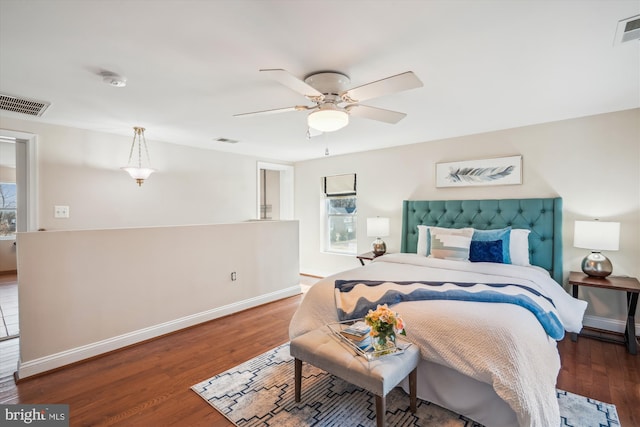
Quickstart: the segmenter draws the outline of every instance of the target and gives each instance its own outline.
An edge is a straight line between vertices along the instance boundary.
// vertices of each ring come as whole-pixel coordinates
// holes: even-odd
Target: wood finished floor
[[[4,371],[0,372],[0,403],[65,403],[71,406],[71,426],[169,426],[232,426],[232,424],[190,390],[190,386],[254,357],[288,340],[288,324],[301,299],[297,296],[254,308],[118,351],[15,384],[12,377]],[[629,355],[624,346],[583,338],[574,343],[568,337],[559,343],[562,365],[558,380],[558,388],[615,404],[623,427],[640,426],[640,356]],[[18,339],[0,342],[0,357],[4,360],[16,358]]]

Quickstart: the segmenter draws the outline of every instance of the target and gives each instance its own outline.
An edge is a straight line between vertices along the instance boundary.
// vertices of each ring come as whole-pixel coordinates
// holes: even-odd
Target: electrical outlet
[[[232,272],[231,275],[231,279],[232,281],[236,281],[237,277],[237,276],[236,272]]]
[[[54,218],[69,218],[69,206],[61,206],[58,205],[54,206]]]

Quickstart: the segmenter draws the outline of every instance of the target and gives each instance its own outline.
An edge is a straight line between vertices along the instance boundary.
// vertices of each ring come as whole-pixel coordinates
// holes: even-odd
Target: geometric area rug
[[[375,426],[375,399],[370,393],[306,363],[303,372],[303,397],[300,403],[294,401],[294,363],[286,343],[238,366],[190,387],[202,398],[237,426],[247,427],[262,426],[294,427],[305,426],[345,426],[364,427]],[[388,426],[409,426],[482,427],[479,423],[419,398],[416,413],[410,413],[408,406],[409,398],[401,388],[397,387],[387,395],[386,421]],[[560,426],[591,427],[620,427],[615,405],[605,403],[557,389],[561,418]]]

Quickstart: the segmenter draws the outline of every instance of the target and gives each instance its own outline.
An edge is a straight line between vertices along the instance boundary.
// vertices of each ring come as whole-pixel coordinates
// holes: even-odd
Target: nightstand
[[[357,255],[357,258],[360,262],[363,267],[365,264],[364,260],[365,261],[366,260],[370,261],[377,257],[372,251],[370,251],[359,255]],[[383,255],[378,255],[381,256]]]
[[[627,310],[628,308],[626,326],[624,334],[625,342],[629,353],[637,355],[637,342],[635,332],[635,315],[638,299],[640,292],[640,283],[637,278],[629,277],[624,277],[610,276],[603,278],[590,277],[581,272],[570,272],[569,282],[572,286],[572,295],[577,298],[578,294],[578,290],[580,286],[594,287],[613,290],[626,292]],[[577,334],[572,333],[571,340],[577,341]]]

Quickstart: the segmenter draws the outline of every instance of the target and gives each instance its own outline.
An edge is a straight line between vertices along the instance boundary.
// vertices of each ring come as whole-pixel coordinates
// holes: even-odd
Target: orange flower
[[[405,335],[404,327],[404,323],[399,314],[389,309],[388,304],[378,305],[375,311],[370,309],[365,317],[365,321],[371,328],[370,335],[375,337],[382,333],[386,335],[392,328],[397,333]]]

